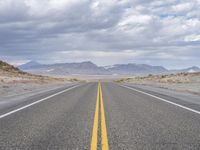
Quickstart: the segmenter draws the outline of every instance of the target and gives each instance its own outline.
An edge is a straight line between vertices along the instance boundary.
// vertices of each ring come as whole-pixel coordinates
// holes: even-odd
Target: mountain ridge
[[[162,66],[156,66],[145,64],[127,63],[129,64],[116,64],[108,66],[99,66],[90,61],[79,62],[69,63],[64,63],[46,64],[42,64],[35,61],[31,61],[27,63],[19,66],[17,66],[21,69],[25,71],[37,73],[48,74],[68,75],[73,74],[78,74],[99,75],[110,75],[114,74],[123,75],[137,75],[158,74],[167,74],[171,73],[188,72],[200,72],[200,68],[196,66],[193,66],[188,68],[173,70],[169,70]]]

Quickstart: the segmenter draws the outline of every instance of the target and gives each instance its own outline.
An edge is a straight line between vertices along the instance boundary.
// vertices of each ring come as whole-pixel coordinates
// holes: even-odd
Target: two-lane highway
[[[188,107],[191,105],[183,106],[181,101],[174,103],[147,93],[129,88],[113,83],[86,83],[68,90],[62,91],[46,96],[46,98],[35,100],[34,102],[12,109],[5,113],[1,113],[0,126],[0,149],[4,150],[7,149],[47,149],[60,150],[64,149],[71,150],[89,149],[94,150],[99,149],[106,150],[110,149],[115,150],[135,150],[175,149],[185,150],[192,149],[196,150],[200,149],[200,115],[197,111],[191,111],[195,109]]]

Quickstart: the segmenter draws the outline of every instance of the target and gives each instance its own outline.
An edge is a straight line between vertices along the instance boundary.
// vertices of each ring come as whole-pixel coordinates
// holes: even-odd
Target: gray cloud
[[[139,63],[162,64],[168,67],[183,67],[189,65],[200,65],[200,63],[197,58],[200,57],[199,47],[200,49],[200,0],[191,1],[187,0],[182,1],[178,0],[165,0],[167,1],[155,0],[150,1],[144,0],[82,0],[42,0],[0,0],[0,58],[14,63],[24,62],[30,60],[38,60],[45,63],[58,62],[92,60],[101,65],[119,62],[134,62]],[[99,56],[100,54],[105,57]]]

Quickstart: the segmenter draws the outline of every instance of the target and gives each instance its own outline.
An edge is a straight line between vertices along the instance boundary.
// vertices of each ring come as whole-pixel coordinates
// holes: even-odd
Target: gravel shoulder
[[[9,110],[9,108],[25,103],[28,103],[28,101],[33,100],[33,101],[36,100],[43,98],[47,96],[65,89],[72,86],[76,84],[78,84],[78,82],[51,82],[53,81],[45,83],[25,82],[27,83],[20,82],[14,83],[16,82],[6,83],[0,84],[0,112],[4,112],[4,110]]]

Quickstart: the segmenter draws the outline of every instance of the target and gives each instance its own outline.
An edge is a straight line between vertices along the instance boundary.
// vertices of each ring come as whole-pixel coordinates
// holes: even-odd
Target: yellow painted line
[[[100,83],[98,83],[97,95],[96,102],[96,106],[94,119],[93,128],[92,136],[91,145],[91,150],[97,150],[98,136],[98,124],[99,110],[99,91]]]
[[[94,119],[92,135],[91,146],[90,150],[91,149],[92,150],[97,150],[98,138],[98,128],[99,112],[99,107],[100,105],[101,121],[101,144],[102,150],[109,150],[107,134],[106,123],[105,118],[105,114],[103,101],[102,90],[101,84],[99,81],[98,86],[97,92],[96,105]]]
[[[102,150],[109,150],[108,142],[107,133],[106,125],[105,116],[104,106],[102,92],[101,83],[99,88],[100,90],[100,95],[101,109],[101,138],[102,138],[101,142],[102,146]]]

